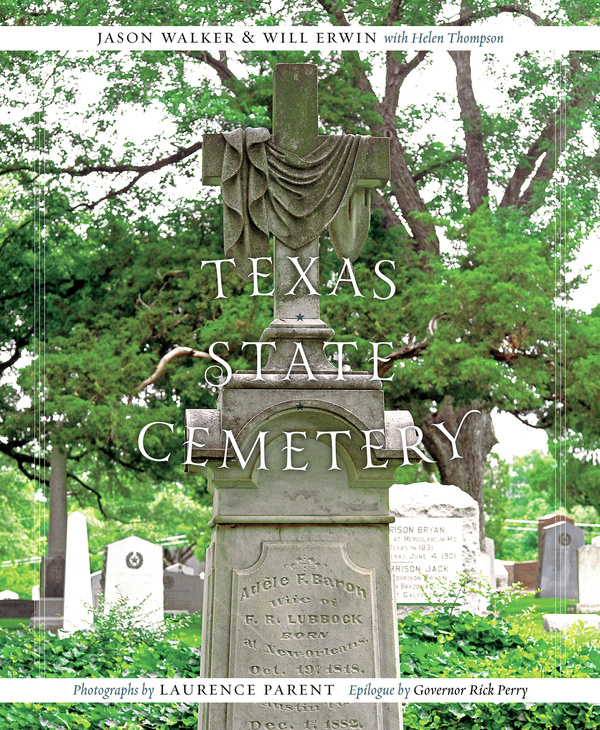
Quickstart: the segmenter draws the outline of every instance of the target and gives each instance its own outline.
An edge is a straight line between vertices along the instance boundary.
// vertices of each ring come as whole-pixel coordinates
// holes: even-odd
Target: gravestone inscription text
[[[287,679],[373,677],[380,676],[374,569],[359,568],[348,557],[345,543],[308,542],[304,543],[264,543],[260,559],[250,569],[234,571],[233,592],[239,608],[232,616],[230,677],[270,677],[283,683]],[[319,715],[327,710],[326,705],[299,698],[297,703],[287,695],[281,703],[274,702],[256,706],[256,720],[249,706],[233,705],[232,730],[248,730],[253,727],[264,727],[268,721],[278,728],[292,709],[312,718],[310,724],[297,727],[323,730],[333,726],[330,719],[319,720]],[[348,728],[375,728],[380,726],[377,705],[348,704],[339,707],[336,716]]]
[[[446,583],[456,581],[463,567],[462,552],[463,526],[461,518],[423,518],[396,518],[394,524],[390,525],[390,553],[392,574],[394,578],[397,603],[424,603],[426,599],[421,587],[426,585],[426,579],[440,578]]]

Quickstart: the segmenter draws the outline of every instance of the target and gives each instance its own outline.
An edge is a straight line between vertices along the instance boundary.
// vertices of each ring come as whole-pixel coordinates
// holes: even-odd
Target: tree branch
[[[117,174],[129,172],[145,173],[156,171],[168,165],[177,163],[198,152],[202,147],[203,142],[199,141],[187,147],[181,148],[176,152],[168,156],[144,165],[137,165],[130,163],[122,163],[111,165],[90,165],[79,168],[73,167],[61,167],[45,164],[44,169],[45,174],[66,174],[72,177],[84,177],[94,173],[113,173]],[[6,174],[17,170],[34,172],[34,167],[30,165],[13,165],[0,170],[0,174]]]
[[[33,216],[28,216],[24,221],[10,231],[5,237],[0,244],[0,253],[11,239],[11,238],[28,225],[33,221]]]
[[[216,71],[219,78],[223,83],[234,82],[240,83],[239,80],[231,70],[225,61],[225,54],[221,54],[219,60],[206,51],[189,51],[185,50],[178,52],[195,60],[198,60],[210,66]]]
[[[183,356],[189,356],[199,358],[208,358],[211,356],[207,353],[202,351],[196,351],[192,348],[179,346],[175,345],[174,348],[162,357],[156,369],[152,375],[140,383],[134,388],[134,392],[128,397],[128,404],[130,404],[136,394],[151,384],[155,383],[159,379],[168,363],[175,358]]]
[[[334,3],[327,0],[318,0],[319,4],[323,7],[324,10],[330,14],[330,16],[334,17],[338,25],[343,26],[348,26],[349,24],[342,10],[339,9]]]
[[[105,519],[114,519],[113,517],[108,515],[105,511],[102,502],[102,497],[98,491],[85,483],[78,477],[74,474],[70,472],[67,472],[67,476],[75,481],[79,484],[85,489],[89,491],[94,494],[97,500],[98,507],[102,515]]]
[[[418,67],[428,55],[429,51],[419,51],[411,60],[403,64],[399,62],[397,53],[388,52],[386,56],[386,89],[382,107],[383,116],[395,115],[398,106],[400,89],[403,83],[411,71]]]
[[[396,53],[388,53],[386,59],[386,91],[384,99],[380,106],[383,124],[371,131],[376,134],[390,138],[391,170],[390,181],[392,185],[392,192],[409,227],[414,238],[414,247],[417,252],[426,252],[439,253],[439,243],[435,227],[427,216],[427,209],[414,180],[406,160],[406,154],[398,133],[396,113],[401,85],[409,73],[425,59],[427,51],[420,51],[407,64],[400,64]]]
[[[571,68],[570,77],[572,84],[572,94],[560,104],[536,139],[521,158],[506,188],[500,207],[508,207],[513,206],[533,212],[543,203],[542,198],[535,202],[534,193],[550,180],[566,147],[566,143],[569,137],[569,116],[575,110],[587,110],[593,105],[598,95],[597,88],[584,83],[575,83],[581,75],[581,61],[576,52],[569,52],[569,63]],[[540,158],[541,162],[526,190],[521,195],[521,190]]]
[[[34,481],[41,484],[49,485],[49,479],[44,479],[38,474],[34,472],[29,472],[25,467],[24,463],[17,462],[17,467],[29,480]]]
[[[26,345],[30,335],[33,333],[33,330],[29,330],[26,334],[19,337],[15,338],[15,349],[13,353],[8,360],[0,363],[0,374],[6,370],[14,365],[18,360],[21,354],[22,348]]]
[[[551,21],[535,13],[528,8],[517,4],[510,5],[498,5],[485,10],[473,13],[465,12],[461,11],[461,15],[460,19],[441,24],[442,26],[451,27],[459,27],[469,25],[478,20],[494,17],[504,12],[523,16],[533,20],[536,25],[543,26],[548,26],[553,25]]]
[[[421,197],[407,164],[405,151],[398,134],[396,116],[400,87],[407,75],[422,62],[427,55],[427,51],[420,51],[407,64],[400,64],[395,53],[388,53],[386,59],[386,95],[383,102],[379,102],[357,52],[345,52],[345,56],[354,69],[354,86],[363,93],[372,95],[376,109],[381,113],[382,123],[371,125],[370,130],[374,136],[387,136],[390,140],[392,193],[397,201],[403,216],[409,225],[415,241],[414,247],[416,251],[439,253],[439,243],[435,227],[427,216],[427,209]],[[345,14],[330,0],[318,0],[319,4],[334,18],[338,25],[349,26]]]
[[[526,419],[523,413],[517,409],[512,410],[507,411],[517,418],[517,419],[529,427],[543,430],[547,430],[550,428],[550,424],[532,424],[528,421]]]
[[[418,357],[424,349],[426,349],[429,345],[428,338],[419,342],[409,344],[404,346],[398,350],[386,356],[386,362],[380,362],[378,369],[378,374],[381,378],[388,370],[392,368],[395,362],[401,359],[408,359]]]
[[[402,226],[408,238],[410,234],[406,230],[403,223],[398,217],[392,207],[388,199],[381,195],[378,195],[372,203],[372,208],[377,208],[383,211],[384,221],[384,228],[386,229],[395,226]]]
[[[464,153],[455,153],[447,158],[432,164],[413,175],[413,180],[417,182],[422,179],[435,170],[457,161],[466,164],[468,159]]]
[[[418,342],[412,342],[400,348],[396,351],[386,356],[386,362],[380,362],[378,369],[378,375],[381,377],[391,368],[397,360],[418,357],[429,345],[429,339],[437,329],[438,322],[448,316],[446,312],[442,313],[431,319],[428,325],[427,330],[428,336],[424,339]]]

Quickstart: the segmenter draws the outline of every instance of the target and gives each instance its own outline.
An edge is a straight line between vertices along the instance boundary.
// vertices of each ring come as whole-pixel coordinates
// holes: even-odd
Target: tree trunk
[[[42,563],[41,588],[41,594],[46,598],[58,598],[64,595],[64,584],[66,549],[67,515],[67,452],[63,447],[54,445],[52,449],[50,463],[49,500],[48,552]]]
[[[458,407],[454,406],[451,399],[446,399],[439,410],[427,418],[421,425],[423,432],[423,443],[437,463],[442,483],[455,485],[466,492],[478,502],[480,512],[479,529],[481,550],[485,549],[485,517],[483,493],[483,476],[487,456],[493,446],[497,443],[490,412],[484,403],[474,401],[469,404]],[[457,451],[461,458],[453,458],[453,449],[450,441],[435,424],[444,424],[449,433],[457,439]],[[463,420],[467,413],[474,410],[480,413],[472,413]],[[456,436],[460,426],[460,434]]]

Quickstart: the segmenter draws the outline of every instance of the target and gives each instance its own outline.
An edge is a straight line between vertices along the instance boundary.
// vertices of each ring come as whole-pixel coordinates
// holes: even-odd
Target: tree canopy
[[[2,387],[0,409],[11,420],[0,446],[27,473],[43,477],[43,450],[53,441],[69,448],[70,484],[75,493],[108,503],[115,488],[137,472],[146,486],[174,477],[179,455],[166,464],[140,459],[134,437],[148,421],[181,422],[184,407],[213,405],[217,390],[205,382],[210,342],[228,342],[230,365],[245,367],[242,341],[258,340],[269,314],[270,299],[250,296],[251,288],[226,271],[226,298],[216,299],[214,268],[200,262],[222,257],[219,208],[200,185],[199,164],[203,133],[249,126],[271,126],[272,66],[278,62],[313,62],[319,66],[319,108],[322,133],[348,132],[390,137],[391,181],[377,196],[369,241],[354,269],[364,298],[345,285],[332,297],[324,296],[323,314],[340,338],[358,342],[357,350],[348,349],[348,365],[367,369],[370,341],[392,342],[382,367],[388,408],[408,408],[423,431],[425,444],[444,482],[457,484],[482,502],[484,460],[495,441],[489,413],[495,406],[549,432],[557,443],[576,435],[587,457],[597,445],[598,319],[569,309],[570,269],[580,243],[597,227],[600,53],[519,53],[509,59],[471,51],[366,53],[236,52],[179,52],[2,54],[3,98],[1,179],[3,286],[0,320],[4,373],[13,373],[20,354],[36,353],[37,359]],[[593,23],[593,3],[550,2],[538,10],[489,2],[452,4],[407,2],[332,3],[321,2],[284,3],[282,13],[274,16],[263,3],[196,8],[138,2],[128,5],[74,3],[64,17],[61,7],[3,5],[4,23],[223,25],[236,21],[271,24],[471,25],[484,18],[515,16],[532,25]],[[432,424],[445,422],[454,433],[466,412],[481,411],[465,421],[458,447],[464,459],[454,460]],[[323,236],[322,293],[330,292],[339,263]],[[387,293],[373,271],[381,259],[397,290],[391,299],[376,299],[371,292]],[[181,431],[165,442],[148,440],[151,453],[181,452]],[[22,405],[19,388],[31,394],[31,405]]]

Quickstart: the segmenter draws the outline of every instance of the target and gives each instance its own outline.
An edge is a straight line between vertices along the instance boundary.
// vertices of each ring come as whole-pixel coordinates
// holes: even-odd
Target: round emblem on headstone
[[[572,537],[569,533],[564,533],[559,536],[559,541],[562,546],[566,546],[570,545],[572,541]]]
[[[175,582],[174,577],[168,575],[164,575],[163,582],[164,588],[168,589],[172,589],[174,586]]]
[[[143,558],[142,554],[136,551],[135,552],[131,551],[133,552],[128,553],[125,560],[127,567],[131,569],[138,569],[142,566],[143,562]]]

